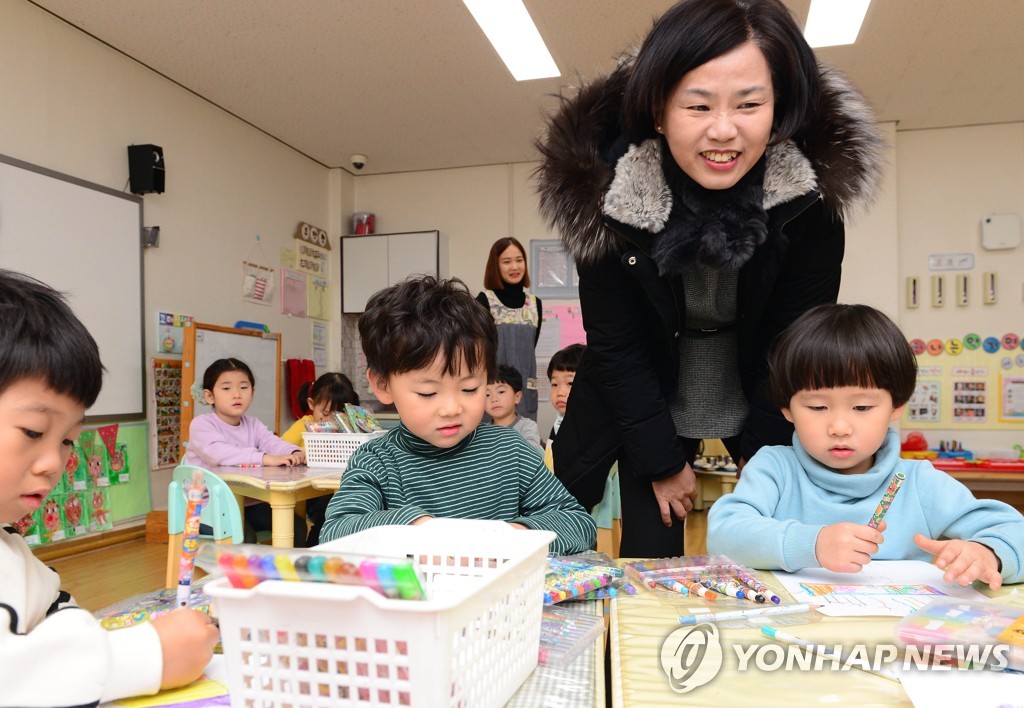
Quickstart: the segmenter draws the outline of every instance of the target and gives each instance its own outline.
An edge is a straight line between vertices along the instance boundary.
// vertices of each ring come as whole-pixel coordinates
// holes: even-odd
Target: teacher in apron
[[[489,309],[496,324],[498,335],[497,362],[517,368],[524,381],[523,397],[517,407],[517,413],[536,422],[538,403],[535,347],[540,333],[542,307],[541,300],[528,291],[530,284],[525,249],[519,241],[511,236],[497,240],[491,247],[484,276],[484,290],[476,299]]]

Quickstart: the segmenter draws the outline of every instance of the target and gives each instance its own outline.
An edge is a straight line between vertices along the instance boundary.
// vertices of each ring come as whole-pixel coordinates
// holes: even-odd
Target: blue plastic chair
[[[166,587],[171,588],[177,586],[185,522],[187,484],[191,481],[194,471],[198,470],[202,472],[207,491],[200,516],[200,522],[212,528],[212,536],[201,536],[200,539],[211,539],[215,542],[241,544],[244,537],[243,521],[239,505],[228,484],[215,474],[203,468],[182,464],[175,468],[168,490],[168,559],[166,579]]]

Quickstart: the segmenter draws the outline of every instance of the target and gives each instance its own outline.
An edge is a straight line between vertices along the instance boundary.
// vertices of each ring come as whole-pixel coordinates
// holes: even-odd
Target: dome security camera
[[[367,162],[367,156],[360,154],[353,154],[350,159],[352,166],[355,170],[362,170]]]

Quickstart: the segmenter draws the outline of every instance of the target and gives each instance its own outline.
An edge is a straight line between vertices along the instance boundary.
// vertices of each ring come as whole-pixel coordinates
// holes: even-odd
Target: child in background
[[[281,437],[286,442],[297,445],[305,452],[302,433],[306,431],[306,423],[310,421],[321,422],[333,420],[336,411],[345,411],[345,404],[359,405],[359,398],[350,380],[346,375],[336,372],[329,372],[322,375],[313,383],[304,385],[299,392],[300,404],[304,404],[310,413],[295,422]],[[311,547],[318,544],[330,496],[326,495],[312,498],[306,501],[306,515],[311,524],[306,541],[306,546]]]
[[[596,532],[594,522],[543,464],[540,454],[511,428],[482,424],[488,378],[494,374],[497,336],[493,318],[474,300],[461,280],[417,276],[373,294],[357,326],[368,367],[367,378],[376,397],[385,404],[394,403],[402,424],[382,437],[362,444],[351,456],[339,489],[330,502],[320,540],[326,541],[379,525],[424,524],[437,517],[501,520],[517,528],[548,529],[558,534],[550,550],[563,555],[592,549]]]
[[[207,367],[203,377],[203,397],[205,402],[213,407],[213,412],[195,417],[190,423],[189,436],[183,463],[208,468],[223,466],[291,466],[304,464],[305,456],[300,446],[286,442],[272,433],[258,418],[245,415],[253,400],[255,381],[250,367],[237,358],[218,359]],[[254,532],[270,530],[272,526],[270,505],[264,501],[245,505],[244,515],[247,523]],[[295,521],[295,545],[300,547],[307,537],[306,520],[296,514]],[[246,542],[254,542],[254,537],[249,533]]]
[[[310,412],[295,422],[281,437],[284,441],[298,446],[304,451],[303,433],[307,431],[306,424],[311,421],[322,422],[334,420],[334,414],[338,411],[345,412],[345,404],[359,405],[359,398],[350,379],[346,375],[336,372],[329,372],[322,375],[314,382],[301,388],[298,396]]]
[[[557,414],[547,445],[549,449],[564,417],[576,370],[581,362],[586,347],[582,344],[572,344],[555,353],[550,360],[547,370],[547,374],[550,384],[550,400]]]
[[[72,442],[81,432],[85,410],[95,402],[100,390],[103,370],[96,343],[59,294],[36,280],[0,269],[0,523],[0,629],[0,701],[5,705],[90,705],[188,684],[200,677],[219,635],[209,616],[193,610],[176,610],[149,622],[108,633],[60,587],[60,576],[36,559],[23,539],[8,525],[39,508],[64,473]]]
[[[807,312],[781,334],[770,358],[770,391],[786,418],[796,426],[792,446],[763,447],[747,464],[735,491],[716,500],[708,516],[708,552],[729,555],[734,561],[757,568],[793,570],[820,566],[832,571],[856,573],[873,559],[930,559],[944,571],[944,580],[966,585],[977,579],[996,589],[1004,582],[1024,581],[1024,516],[1008,505],[992,499],[977,500],[964,485],[925,460],[901,459],[899,435],[888,426],[900,417],[915,387],[916,360],[901,330],[883,314],[865,305],[822,305]],[[897,470],[907,476],[878,530],[867,524]]]
[[[521,374],[512,366],[500,365],[495,379],[487,386],[486,397],[486,411],[496,425],[513,428],[519,432],[527,442],[539,452],[543,453],[539,432],[536,422],[517,414],[516,407],[522,397],[523,383]]]

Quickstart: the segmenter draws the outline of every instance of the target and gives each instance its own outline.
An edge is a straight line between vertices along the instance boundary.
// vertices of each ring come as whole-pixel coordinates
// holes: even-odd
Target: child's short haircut
[[[555,371],[575,372],[580,364],[586,347],[582,344],[572,344],[555,353],[550,360],[547,370],[547,376],[549,380]]]
[[[385,380],[394,375],[431,366],[437,356],[441,354],[444,374],[455,375],[463,362],[469,370],[485,369],[489,381],[496,373],[497,332],[491,313],[475,299],[462,281],[456,278],[439,280],[431,276],[422,275],[412,277],[402,282],[379,291],[370,297],[357,325],[368,368],[376,376]]]
[[[254,376],[249,366],[241,360],[233,358],[226,358],[216,360],[208,366],[204,373],[203,380],[203,390],[213,390],[219,377],[226,372],[239,371],[246,375],[252,387],[255,387],[255,383]]]
[[[38,280],[12,271],[0,269],[0,393],[21,379],[41,379],[52,391],[65,395],[88,408],[93,405],[101,390],[103,369],[96,341],[72,311],[61,294]]]
[[[829,304],[813,308],[792,323],[777,339],[770,358],[770,388],[774,401],[781,407],[789,407],[792,397],[799,391],[852,386],[882,389],[891,395],[894,407],[906,404],[914,390],[917,370],[916,359],[905,337],[896,324],[880,311],[865,305]]]
[[[498,366],[497,373],[492,382],[495,384],[505,384],[510,386],[516,394],[523,391],[523,381],[522,376],[518,370],[514,367],[502,364]]]

